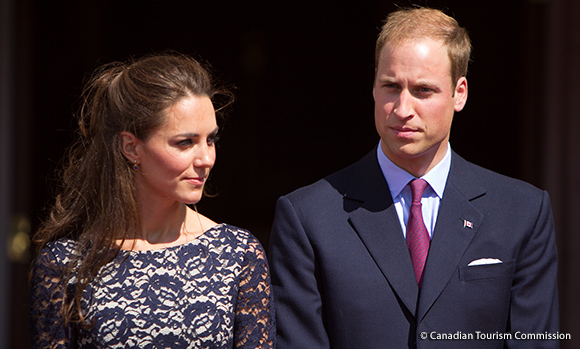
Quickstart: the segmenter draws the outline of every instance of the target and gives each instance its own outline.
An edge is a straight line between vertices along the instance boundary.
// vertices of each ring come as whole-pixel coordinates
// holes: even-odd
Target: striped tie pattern
[[[419,287],[420,289],[422,285],[424,268],[430,244],[430,238],[423,219],[421,199],[425,190],[429,184],[424,179],[413,179],[410,183],[412,194],[412,203],[410,209],[406,232],[407,245],[410,253],[416,278]]]

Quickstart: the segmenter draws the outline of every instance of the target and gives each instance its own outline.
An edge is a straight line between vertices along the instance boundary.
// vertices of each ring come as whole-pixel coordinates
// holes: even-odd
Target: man
[[[471,47],[466,31],[452,18],[437,10],[417,8],[400,10],[390,14],[377,41],[374,92],[376,126],[381,144],[358,162],[314,184],[298,190],[278,200],[269,253],[276,306],[279,348],[449,348],[558,347],[558,341],[549,339],[559,329],[556,280],[557,260],[553,222],[548,194],[523,182],[505,177],[469,163],[451,150],[448,142],[453,115],[464,107],[468,92],[466,76]],[[529,334],[543,334],[545,340],[524,340]]]

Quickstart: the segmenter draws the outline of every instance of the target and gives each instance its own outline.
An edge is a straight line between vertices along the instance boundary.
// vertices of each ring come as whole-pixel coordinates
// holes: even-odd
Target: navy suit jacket
[[[454,153],[425,268],[422,289],[417,286],[410,257],[388,186],[377,161],[375,149],[357,163],[309,186],[278,199],[270,244],[269,254],[277,316],[278,348],[485,348],[520,347],[525,348],[558,347],[557,340],[533,341],[520,339],[529,334],[550,335],[558,331],[557,262],[554,227],[548,194],[524,182],[506,177],[469,163]],[[471,261],[492,257],[503,262],[498,264],[467,266]],[[452,335],[465,339],[443,340]]]

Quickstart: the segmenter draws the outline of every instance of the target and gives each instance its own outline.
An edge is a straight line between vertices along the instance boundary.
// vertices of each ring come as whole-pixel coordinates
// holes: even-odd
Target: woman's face
[[[145,200],[145,204],[153,204],[152,200],[163,200],[191,204],[196,203],[201,199],[204,185],[215,162],[216,156],[215,143],[217,139],[218,128],[212,101],[206,96],[190,96],[180,100],[165,111],[165,121],[163,125],[152,131],[147,140],[138,142],[135,149],[137,153],[139,165],[137,171],[136,182],[137,198]]]

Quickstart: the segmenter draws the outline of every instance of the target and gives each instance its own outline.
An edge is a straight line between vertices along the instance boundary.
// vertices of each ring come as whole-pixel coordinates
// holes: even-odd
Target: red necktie
[[[416,278],[419,288],[422,286],[424,267],[430,244],[430,238],[423,220],[421,199],[426,188],[429,184],[424,179],[415,179],[410,182],[412,194],[412,202],[407,223],[406,234],[407,245],[409,249]]]

